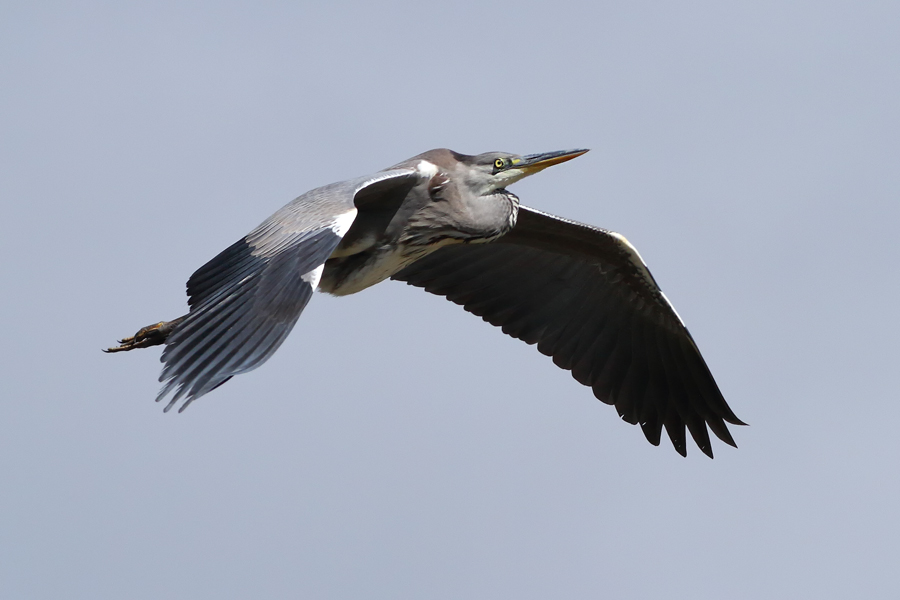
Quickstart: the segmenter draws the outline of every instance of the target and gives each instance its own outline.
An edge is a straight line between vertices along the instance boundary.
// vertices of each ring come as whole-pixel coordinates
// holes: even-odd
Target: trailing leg
[[[185,315],[172,321],[164,321],[141,328],[137,333],[130,337],[119,340],[119,346],[114,347],[104,350],[104,352],[111,353],[124,351],[164,344],[168,338],[185,318]]]

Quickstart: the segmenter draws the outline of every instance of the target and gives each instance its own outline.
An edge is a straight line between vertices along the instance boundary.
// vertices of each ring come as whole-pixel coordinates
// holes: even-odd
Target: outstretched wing
[[[419,175],[412,169],[394,169],[374,176],[326,186],[304,194],[278,211],[246,236],[222,252],[194,273],[187,282],[190,312],[167,341],[160,360],[165,364],[159,380],[164,383],[156,401],[175,391],[165,410],[169,410],[183,396],[186,400],[179,410],[234,376],[258,367],[274,353],[290,332],[318,284],[324,264],[350,227],[358,211],[353,201],[360,192],[388,192],[395,187],[407,185]]]
[[[636,250],[619,234],[553,216],[522,206],[514,229],[494,243],[446,246],[409,266],[393,277],[447,298],[512,336],[533,345],[585,385],[590,386],[598,400],[614,405],[625,422],[640,424],[647,439],[657,446],[664,426],[679,454],[686,455],[685,425],[704,454],[713,457],[707,426],[725,443],[736,445],[725,423],[743,424],[728,407],[688,330],[658,286]]]

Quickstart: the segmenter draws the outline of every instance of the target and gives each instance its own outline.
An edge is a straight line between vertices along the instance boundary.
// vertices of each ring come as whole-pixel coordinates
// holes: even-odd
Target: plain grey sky
[[[4,315],[0,353],[0,597],[5,599],[108,598],[898,598],[900,488],[897,375],[900,148],[900,4],[893,2],[756,2],[143,3],[3,2],[0,6],[0,314]],[[261,369],[235,379],[176,416],[156,404],[159,349],[108,357],[99,351],[145,324],[183,314],[187,276],[282,205],[310,188],[377,170],[441,145],[470,154],[496,149],[524,153],[588,146],[593,152],[512,188],[530,206],[621,232],[636,245],[690,328],[732,408],[752,426],[735,430],[738,451],[717,442],[713,462],[692,446],[683,460],[665,439],[658,449],[541,354],[441,299],[393,281],[349,298],[315,297],[282,349]]]

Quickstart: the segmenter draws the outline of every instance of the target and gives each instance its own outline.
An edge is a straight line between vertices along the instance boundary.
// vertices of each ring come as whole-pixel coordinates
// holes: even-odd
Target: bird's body
[[[467,187],[458,185],[453,166],[459,162],[450,150],[431,150],[394,166],[390,170],[414,170],[418,175],[410,184],[401,187],[394,203],[381,196],[378,203],[366,203],[363,196],[355,221],[325,264],[318,290],[335,295],[346,295],[358,292],[394,275],[405,267],[444,246],[461,243],[485,243],[496,239],[514,228],[518,212],[518,198],[504,189],[492,190],[480,195],[472,194]]]
[[[443,149],[429,151],[376,174],[318,188],[297,198],[195,272],[187,283],[190,311],[185,317],[144,328],[111,352],[165,343],[159,400],[174,391],[166,410],[185,397],[181,409],[237,374],[259,367],[283,342],[315,290],[340,296],[355,293],[391,277],[445,296],[511,335],[534,345],[593,391],[597,398],[616,407],[623,420],[640,424],[648,440],[657,445],[664,427],[678,452],[686,455],[685,426],[705,453],[712,456],[707,426],[726,443],[735,444],[724,422],[742,424],[728,407],[688,331],[660,289],[636,250],[620,235],[526,208],[505,188],[521,178],[587,152],[582,150],[523,156],[496,152],[470,156]]]

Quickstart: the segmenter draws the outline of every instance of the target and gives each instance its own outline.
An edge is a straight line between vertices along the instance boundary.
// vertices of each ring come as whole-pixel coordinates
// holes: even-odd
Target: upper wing
[[[639,423],[650,443],[658,445],[663,425],[679,454],[686,455],[685,425],[702,451],[713,457],[707,426],[724,442],[735,445],[725,423],[743,424],[728,407],[694,341],[633,246],[619,234],[570,221],[521,206],[515,228],[494,243],[446,246],[409,266],[394,277],[446,297],[510,335],[536,346],[584,385],[591,386],[597,399],[615,405],[620,416],[629,423]]]
[[[419,175],[412,169],[396,169],[368,177],[331,185],[308,192],[279,210],[250,233],[197,270],[187,282],[190,312],[167,341],[160,360],[165,364],[159,380],[164,383],[156,401],[177,389],[165,410],[169,410],[180,398],[187,397],[181,411],[191,402],[238,374],[258,367],[276,351],[293,327],[318,284],[324,263],[350,227],[357,213],[354,198],[364,190],[369,198],[374,191],[387,193],[396,186],[405,186]]]

